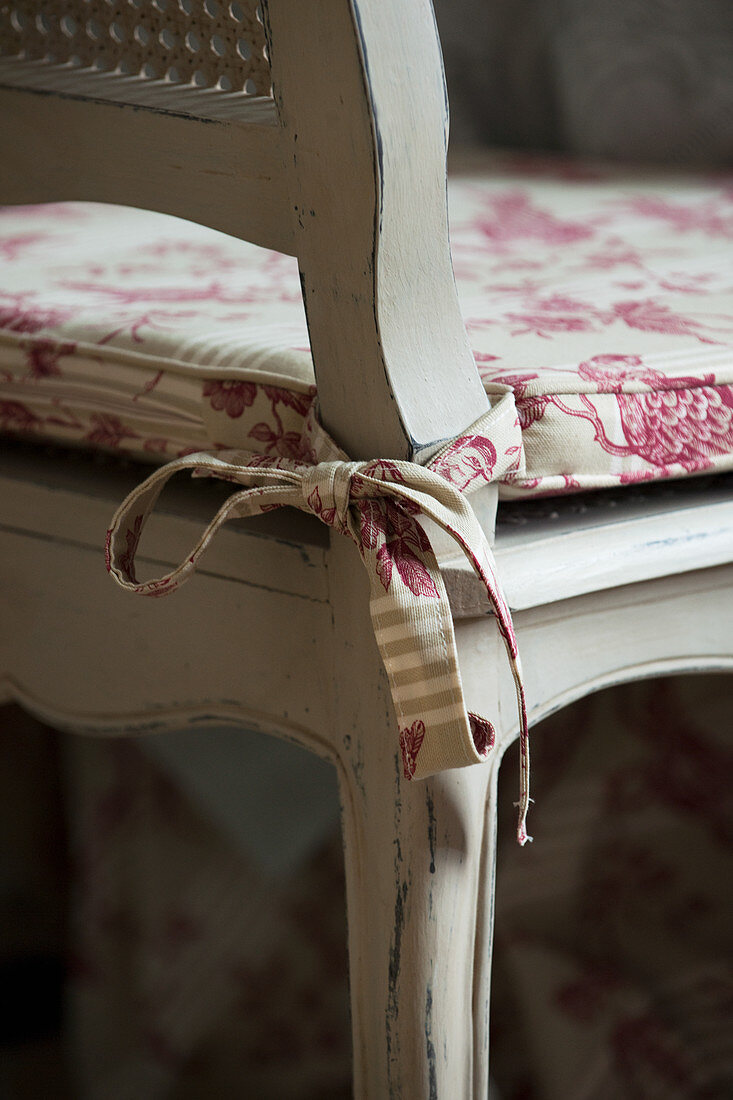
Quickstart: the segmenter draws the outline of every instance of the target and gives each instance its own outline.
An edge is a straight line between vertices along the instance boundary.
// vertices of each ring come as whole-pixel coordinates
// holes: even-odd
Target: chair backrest
[[[103,0],[12,0],[0,11],[0,141],[5,152],[0,174],[0,202],[84,200],[118,203],[171,213],[298,257],[324,424],[353,457],[428,457],[443,441],[464,429],[488,407],[458,309],[448,247],[445,177],[447,105],[440,52],[430,0],[267,0],[255,8],[252,0],[120,0],[111,7]]]

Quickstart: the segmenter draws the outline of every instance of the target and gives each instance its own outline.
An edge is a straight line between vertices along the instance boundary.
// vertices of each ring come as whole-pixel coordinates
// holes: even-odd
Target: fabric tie
[[[217,531],[228,519],[246,517],[288,505],[313,514],[357,544],[371,583],[370,612],[376,640],[388,677],[399,726],[399,741],[405,779],[422,778],[446,769],[477,763],[486,758],[495,741],[492,723],[467,710],[459,671],[452,617],[443,578],[421,517],[434,521],[456,541],[484,585],[508,655],[517,694],[520,734],[519,844],[529,841],[525,825],[529,802],[529,752],[526,702],[513,623],[499,583],[493,554],[465,494],[511,470],[521,470],[521,437],[511,396],[504,398],[460,437],[443,447],[427,466],[396,460],[350,461],[319,425],[313,410],[306,421],[298,460],[235,450],[185,455],[154,471],[118,508],[107,536],[107,568],[123,588],[153,597],[172,592],[190,575]],[[232,493],[202,533],[192,553],[165,577],[138,583],[133,565],[143,528],[167,480],[181,470],[191,470],[194,476],[213,476],[245,486]]]

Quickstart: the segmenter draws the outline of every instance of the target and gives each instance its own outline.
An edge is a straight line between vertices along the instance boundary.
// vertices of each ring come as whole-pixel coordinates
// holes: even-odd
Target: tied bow
[[[452,618],[444,582],[421,516],[430,519],[450,535],[461,548],[484,585],[508,655],[517,694],[520,729],[520,785],[518,843],[527,842],[526,819],[529,802],[529,757],[527,711],[516,640],[510,613],[502,592],[492,552],[465,493],[517,467],[521,459],[521,441],[512,405],[505,398],[461,436],[444,447],[426,468],[413,462],[385,460],[352,463],[323,430],[311,409],[304,426],[301,461],[236,450],[192,454],[174,460],[154,472],[119,506],[107,535],[107,568],[123,588],[153,597],[172,592],[190,575],[217,531],[228,519],[246,517],[288,505],[318,516],[324,523],[355,541],[371,581],[370,612],[375,635],[388,678],[399,725],[399,740],[405,779],[422,778],[443,770],[481,762],[493,746],[495,734],[491,723],[466,709],[459,670]],[[229,497],[209,523],[190,556],[162,578],[138,583],[133,564],[142,530],[166,482],[180,470],[191,470],[194,476],[214,476],[244,486]],[[500,456],[490,437],[509,436]]]

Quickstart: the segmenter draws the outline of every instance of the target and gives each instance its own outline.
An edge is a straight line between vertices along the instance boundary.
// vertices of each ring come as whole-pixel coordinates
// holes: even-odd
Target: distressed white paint
[[[277,105],[289,145],[296,241],[324,424],[352,458],[429,456],[441,441],[458,433],[488,409],[461,320],[450,264],[445,185],[447,111],[439,48],[429,0],[400,0],[400,4],[333,0],[307,5],[298,0],[269,0],[271,62]]]
[[[150,601],[132,598],[112,586],[104,571],[101,546],[110,514],[137,470],[86,470],[83,456],[20,458],[9,448],[0,469],[0,560],[4,596],[0,667],[3,699],[16,699],[57,727],[107,734],[136,733],[230,721],[286,737],[332,761],[337,768],[343,807],[357,1096],[480,1098],[486,1095],[496,775],[501,750],[516,736],[513,688],[492,617],[461,619],[456,626],[462,674],[470,704],[496,720],[501,748],[489,764],[411,783],[401,780],[394,713],[369,623],[366,577],[353,545],[338,537],[329,551],[323,530],[293,513],[235,525],[213,547],[198,576],[170,599]],[[694,539],[677,547],[675,575],[655,579],[655,543],[664,564],[663,542],[649,540],[648,581],[617,586],[614,580],[585,595],[529,605],[514,615],[534,721],[589,691],[638,676],[733,667],[733,564],[698,569]],[[168,501],[152,536],[155,562],[142,551],[141,571],[171,561],[189,546],[214,505],[213,486],[191,486]],[[566,570],[581,577],[616,554],[609,532],[597,540],[567,539]],[[520,554],[514,574],[518,588],[531,593],[544,559],[541,539],[534,559]],[[667,513],[669,529],[694,521],[689,502]],[[647,519],[635,519],[636,538],[643,542]],[[501,526],[495,550],[502,561]]]
[[[323,532],[298,517],[268,517],[221,536],[196,579],[169,600],[140,601],[115,589],[104,573],[101,550],[106,524],[134,473],[13,454],[0,477],[0,578],[4,601],[0,665],[1,694],[61,727],[116,735],[229,720],[290,738],[333,761],[342,790],[348,893],[357,1098],[485,1097],[497,754],[490,764],[408,785],[400,779],[394,715],[369,625],[365,579],[353,546],[338,541],[329,551]],[[117,89],[84,103],[70,86],[54,96],[26,88],[0,89],[4,195],[17,202],[54,198],[94,198],[164,209],[299,255],[324,418],[353,457],[424,455],[477,417],[485,400],[467,348],[449,268],[444,196],[445,104],[437,43],[428,0],[269,0],[267,8],[279,122],[253,104],[240,116],[186,119],[152,101],[145,106],[111,104]],[[497,554],[513,603],[532,713],[541,716],[590,690],[638,675],[733,666],[733,556],[729,504],[715,501],[605,521],[552,526],[497,538]],[[515,735],[511,689],[491,617],[461,619],[456,633],[467,694],[476,708],[497,716],[502,747]],[[209,498],[193,487],[168,504],[154,531],[155,562],[171,564],[193,544]],[[448,576],[463,616],[480,612],[458,568]]]
[[[282,134],[268,111],[242,96],[242,116],[234,117],[185,117],[178,108],[189,110],[186,96],[179,95],[164,110],[154,89],[152,106],[124,104],[102,99],[81,99],[73,88],[85,90],[84,82],[66,86],[63,94],[6,85],[12,75],[7,63],[0,66],[0,142],[6,151],[0,169],[0,203],[30,203],[67,200],[117,203],[170,213],[283,252],[293,253],[294,246],[289,197],[283,170]],[[200,91],[202,111],[216,115],[216,95]],[[110,100],[121,78],[110,77]]]
[[[733,478],[725,477],[702,488],[694,481],[665,487],[664,495],[631,493],[627,502],[620,493],[600,494],[592,507],[581,508],[572,497],[548,503],[539,518],[532,518],[531,510],[524,523],[501,526],[495,554],[507,600],[512,610],[522,610],[600,590],[728,563],[733,553]],[[454,618],[467,618],[490,613],[487,597],[466,560],[452,557],[442,563]]]

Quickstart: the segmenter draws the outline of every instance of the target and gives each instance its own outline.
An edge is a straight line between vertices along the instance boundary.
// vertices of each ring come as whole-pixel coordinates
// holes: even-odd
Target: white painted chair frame
[[[488,1085],[488,1015],[492,926],[496,777],[502,753],[516,735],[512,688],[495,628],[464,566],[445,564],[464,681],[488,715],[499,718],[499,745],[487,764],[408,784],[400,776],[391,698],[369,624],[366,579],[353,546],[304,517],[277,515],[238,525],[220,536],[196,579],[169,600],[140,601],[114,588],[103,570],[102,544],[111,513],[139,474],[72,455],[65,462],[28,449],[6,448],[0,473],[0,581],[3,593],[0,693],[60,728],[114,736],[228,721],[290,739],[334,762],[341,790],[348,909],[356,1097],[484,1098]],[[424,457],[479,416],[486,402],[468,347],[453,288],[445,213],[446,108],[436,33],[428,0],[271,0],[265,5],[278,116],[261,99],[238,106],[190,90],[143,109],[110,102],[129,78],[97,78],[92,100],[79,74],[42,72],[46,92],[22,87],[40,82],[39,68],[2,64],[0,130],[4,149],[14,148],[13,179],[1,181],[3,202],[96,198],[167,210],[299,256],[324,423],[353,457]],[[583,694],[637,676],[733,667],[733,492],[724,480],[704,495],[691,486],[678,494],[531,523],[497,539],[496,553],[517,630],[534,721]],[[156,547],[155,568],[176,562],[211,509],[212,485],[174,491],[147,545]],[[246,647],[256,625],[257,646]]]

